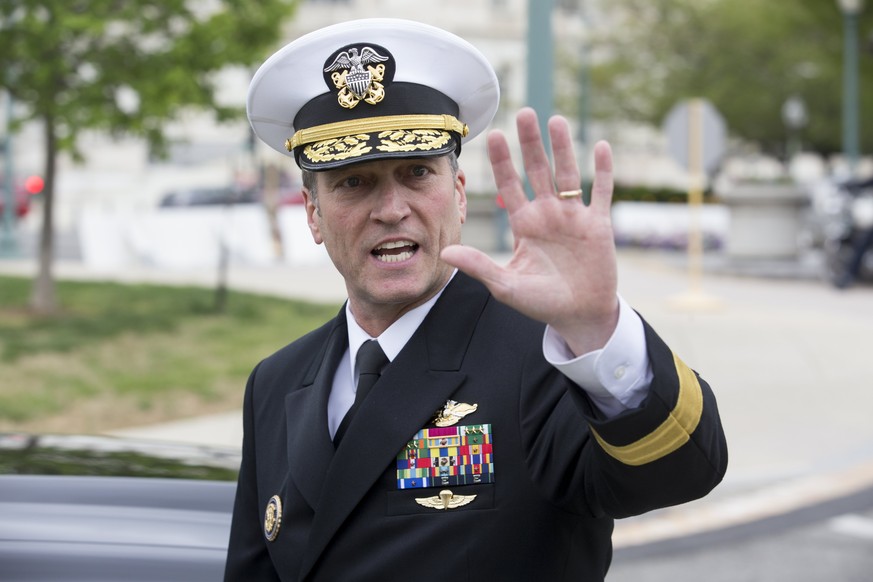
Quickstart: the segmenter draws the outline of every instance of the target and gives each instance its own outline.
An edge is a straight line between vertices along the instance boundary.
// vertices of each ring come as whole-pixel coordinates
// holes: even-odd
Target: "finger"
[[[592,188],[591,199],[591,209],[608,213],[611,204],[614,186],[613,167],[612,151],[610,145],[605,141],[598,141],[594,147],[595,176]]]
[[[502,296],[505,288],[503,281],[504,268],[499,265],[485,253],[472,247],[461,245],[450,245],[442,250],[441,257],[445,262],[457,268],[483,283],[496,298]]]
[[[518,112],[516,120],[525,171],[535,196],[553,196],[555,191],[550,162],[546,153],[536,113],[532,108],[524,108]]]
[[[576,190],[580,187],[581,177],[574,151],[569,124],[565,118],[560,116],[554,116],[549,121],[548,125],[555,167],[555,183],[558,191]]]
[[[488,154],[495,180],[495,184],[508,212],[512,213],[523,205],[526,201],[523,185],[513,163],[508,142],[504,134],[497,129],[488,134],[487,139]]]

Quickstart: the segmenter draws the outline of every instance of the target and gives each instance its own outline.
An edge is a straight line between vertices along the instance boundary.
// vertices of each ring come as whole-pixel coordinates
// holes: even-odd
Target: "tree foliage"
[[[594,92],[591,103],[594,116],[644,121],[660,125],[669,109],[684,99],[699,97],[709,99],[724,116],[733,135],[760,144],[766,152],[783,154],[787,132],[781,113],[784,102],[794,95],[802,99],[808,111],[808,123],[801,133],[805,148],[825,153],[840,151],[843,71],[843,17],[835,0],[799,0],[788,2],[765,0],[612,0],[601,3],[605,18],[594,34],[592,48],[591,84]],[[873,9],[860,14],[859,39],[860,86],[862,127],[866,121],[864,112],[873,110],[873,60],[868,43],[873,21]],[[873,149],[873,132],[861,132],[863,150]]]
[[[55,301],[51,274],[52,218],[56,157],[63,150],[81,159],[76,138],[87,129],[139,136],[147,140],[153,151],[161,152],[165,145],[164,127],[188,108],[212,110],[219,121],[242,115],[242,110],[217,102],[214,74],[228,66],[247,66],[262,60],[266,51],[280,38],[282,22],[291,16],[297,0],[0,0],[0,87],[9,92],[26,113],[16,123],[34,119],[43,123],[46,148],[43,230],[40,245],[40,271],[34,288],[33,307],[39,311],[53,311]]]

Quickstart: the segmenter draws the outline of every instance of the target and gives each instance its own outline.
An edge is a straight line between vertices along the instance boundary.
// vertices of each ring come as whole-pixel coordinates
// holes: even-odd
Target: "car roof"
[[[220,578],[227,546],[235,487],[235,483],[177,479],[59,476],[3,475],[0,479],[0,560],[5,580],[150,580],[165,579],[204,580]]]
[[[107,437],[11,434],[0,434],[0,579],[13,581],[84,580],[91,582],[114,580],[216,580],[222,577],[234,498],[240,451]]]

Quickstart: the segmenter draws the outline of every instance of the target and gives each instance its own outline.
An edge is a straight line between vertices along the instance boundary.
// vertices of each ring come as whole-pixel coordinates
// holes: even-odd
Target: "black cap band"
[[[458,105],[446,95],[436,89],[419,84],[398,82],[391,85],[391,98],[380,103],[377,115],[384,116],[418,114],[445,114],[457,117],[459,110]],[[314,98],[301,108],[293,122],[294,130],[299,130],[330,123],[349,121],[370,117],[376,114],[369,104],[360,104],[352,109],[338,107],[335,93],[325,93]]]

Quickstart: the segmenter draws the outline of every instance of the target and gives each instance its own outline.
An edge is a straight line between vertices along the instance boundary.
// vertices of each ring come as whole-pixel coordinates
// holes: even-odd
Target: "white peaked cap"
[[[247,101],[248,118],[256,135],[276,151],[295,157],[303,169],[318,170],[384,157],[415,157],[460,151],[460,144],[480,134],[492,120],[499,102],[499,85],[492,66],[475,46],[453,34],[423,23],[397,19],[363,19],[336,24],[302,36],[276,52],[256,71],[250,86]]]

